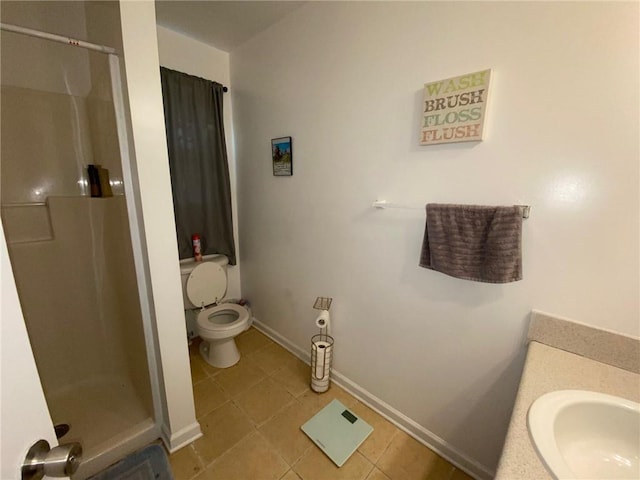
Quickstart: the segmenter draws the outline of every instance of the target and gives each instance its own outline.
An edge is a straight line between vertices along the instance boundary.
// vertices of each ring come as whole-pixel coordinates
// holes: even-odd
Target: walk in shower
[[[147,350],[151,342],[146,338],[141,305],[140,268],[133,255],[139,240],[127,161],[125,131],[123,123],[119,61],[115,55],[12,32],[2,31],[0,173],[2,222],[28,333],[53,423],[62,425],[60,443],[81,442],[85,460],[75,478],[82,478],[118,459],[121,455],[157,437],[152,386]],[[64,34],[84,39],[91,23],[89,2],[2,2],[2,22],[57,33],[69,28]],[[101,196],[93,196],[86,166],[99,164],[103,182]]]

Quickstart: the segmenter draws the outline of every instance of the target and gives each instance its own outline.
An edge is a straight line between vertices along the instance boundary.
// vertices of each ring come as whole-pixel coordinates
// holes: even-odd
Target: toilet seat
[[[231,337],[235,336],[247,329],[250,325],[250,316],[248,311],[242,306],[231,303],[223,303],[218,305],[206,308],[199,312],[197,316],[197,323],[200,334],[203,338],[216,339]]]

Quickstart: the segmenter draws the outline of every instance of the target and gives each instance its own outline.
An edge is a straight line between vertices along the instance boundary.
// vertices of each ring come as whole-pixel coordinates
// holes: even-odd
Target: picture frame
[[[273,171],[273,176],[293,176],[293,167],[292,137],[283,137],[275,138],[271,140]]]
[[[484,140],[484,128],[492,69],[483,70],[424,84],[423,119],[420,131],[419,145],[432,145],[465,142],[478,142]]]

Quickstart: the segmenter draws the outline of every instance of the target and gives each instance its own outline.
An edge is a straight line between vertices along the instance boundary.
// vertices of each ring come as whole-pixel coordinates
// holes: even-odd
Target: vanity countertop
[[[526,423],[527,413],[532,403],[543,394],[556,390],[575,389],[600,392],[625,398],[640,403],[640,378],[639,374],[535,341],[530,341],[525,364],[501,459],[498,466],[496,480],[540,480],[552,478],[540,460],[530,439]]]

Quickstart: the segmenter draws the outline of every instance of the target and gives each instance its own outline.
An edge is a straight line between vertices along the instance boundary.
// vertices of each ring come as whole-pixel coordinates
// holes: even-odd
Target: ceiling
[[[224,1],[156,0],[156,16],[157,24],[188,36],[227,52],[231,51],[254,36],[277,22],[286,15],[303,5],[305,1]]]

